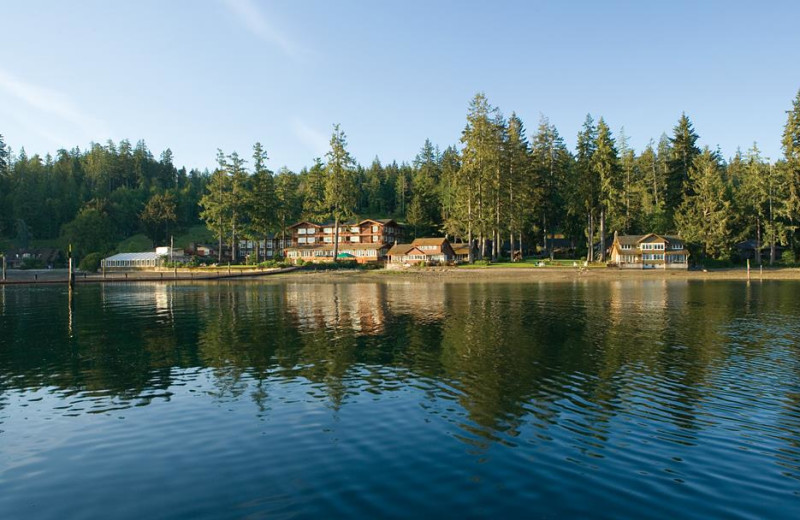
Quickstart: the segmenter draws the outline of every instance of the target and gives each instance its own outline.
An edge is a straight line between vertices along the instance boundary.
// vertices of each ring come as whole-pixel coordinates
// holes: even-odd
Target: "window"
[[[327,227],[322,231],[326,234],[333,234],[334,232],[334,228],[332,227]]]
[[[358,226],[354,226],[349,228],[351,233],[356,233],[356,234],[360,232],[360,228]]]
[[[373,242],[377,242],[379,241],[379,237],[377,236],[373,236],[372,239]]]
[[[372,231],[372,233],[377,233],[379,230],[379,226],[375,225],[373,225],[371,229]]]
[[[332,243],[333,241],[333,237],[329,236],[325,236],[323,239],[324,242],[327,243]]]
[[[314,237],[308,237],[307,239],[307,243],[311,244],[316,242],[314,241],[316,241]]]
[[[300,244],[305,244],[307,240],[306,237],[299,237],[297,241],[299,245]]]
[[[358,236],[352,236],[348,238],[350,238],[350,242],[355,243],[361,242],[360,241],[360,237]]]

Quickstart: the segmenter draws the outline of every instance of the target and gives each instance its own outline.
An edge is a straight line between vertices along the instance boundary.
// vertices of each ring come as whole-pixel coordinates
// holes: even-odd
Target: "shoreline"
[[[76,284],[80,285],[88,283],[189,282],[231,280],[286,280],[315,282],[360,280],[369,281],[391,280],[453,282],[549,282],[584,280],[590,281],[639,280],[704,280],[748,281],[747,268],[726,268],[703,271],[665,270],[631,270],[611,268],[597,268],[583,269],[555,267],[537,268],[490,267],[476,268],[431,267],[430,268],[397,270],[352,270],[346,269],[330,271],[286,270],[280,269],[262,272],[218,273],[192,273],[179,271],[176,279],[172,271],[139,271],[126,273],[115,273],[105,278],[98,274],[76,273]],[[25,271],[9,270],[7,282],[0,281],[0,285],[30,285],[67,283],[65,270],[35,270]],[[750,280],[754,282],[776,280],[800,280],[800,268],[766,268],[762,273],[756,269],[751,269]]]
[[[582,270],[571,268],[552,267],[546,268],[519,268],[491,267],[462,269],[464,268],[440,268],[411,269],[399,271],[376,270],[364,271],[325,271],[315,272],[301,271],[278,275],[280,279],[292,279],[296,281],[301,278],[311,281],[362,280],[376,281],[381,280],[428,281],[447,282],[518,282],[522,283],[537,282],[559,282],[580,280],[592,281],[639,280],[659,280],[748,281],[747,268],[728,268],[703,271],[651,270],[640,270],[608,268],[594,268]],[[774,280],[800,280],[800,268],[771,268],[763,270],[763,276],[756,270],[751,269],[750,281],[754,282]]]

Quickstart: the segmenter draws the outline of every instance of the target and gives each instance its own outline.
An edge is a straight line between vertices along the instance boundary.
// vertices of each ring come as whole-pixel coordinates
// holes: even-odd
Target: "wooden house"
[[[443,265],[451,263],[456,260],[456,255],[452,247],[446,238],[419,238],[414,240],[411,244],[396,244],[389,250],[388,255],[389,263],[397,265]]]
[[[610,257],[611,263],[621,268],[646,269],[652,268],[675,269],[688,269],[688,261],[689,253],[685,246],[685,241],[676,236],[660,235],[652,233],[645,235],[615,235],[611,246]]]

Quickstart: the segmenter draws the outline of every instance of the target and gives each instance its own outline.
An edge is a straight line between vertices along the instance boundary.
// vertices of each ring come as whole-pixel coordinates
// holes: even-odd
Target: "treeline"
[[[268,154],[257,142],[250,158],[218,150],[216,169],[210,173],[175,168],[169,149],[157,161],[141,141],[133,148],[129,142],[94,144],[87,150],[60,150],[55,158],[12,154],[0,141],[0,234],[24,242],[24,237],[55,238],[79,242],[81,253],[110,251],[115,240],[141,231],[162,244],[172,231],[204,221],[220,242],[235,248],[238,238],[260,239],[272,233],[281,234],[297,219],[342,221],[353,217],[393,217],[406,222],[412,236],[440,234],[455,240],[475,242],[484,257],[496,258],[511,251],[546,252],[554,235],[570,239],[579,256],[602,261],[612,233],[678,233],[694,246],[696,257],[731,259],[739,241],[755,240],[755,249],[767,248],[773,261],[779,245],[797,251],[800,214],[800,92],[788,113],[782,139],[783,157],[773,162],[764,157],[756,145],[725,160],[718,151],[697,146],[698,136],[689,117],[682,115],[672,130],[636,153],[622,132],[615,136],[603,118],[586,117],[574,150],[569,150],[555,126],[543,117],[530,134],[516,113],[506,117],[480,93],[472,100],[459,144],[441,150],[427,139],[412,163],[382,163],[377,157],[367,166],[358,165],[349,153],[344,132],[336,125],[328,153],[297,173],[284,168],[274,174],[267,166]]]
[[[78,256],[93,252],[104,253],[113,250],[119,241],[139,232],[145,232],[154,242],[165,238],[164,217],[153,219],[153,211],[159,202],[168,202],[166,221],[176,226],[188,226],[198,223],[198,203],[205,189],[207,175],[196,170],[177,169],[173,164],[172,152],[167,148],[157,160],[142,140],[133,147],[127,139],[116,144],[109,140],[106,145],[92,144],[89,149],[58,150],[55,157],[28,156],[23,147],[15,157],[4,145],[0,136],[0,221],[0,236],[13,237],[20,248],[28,248],[34,239],[63,239],[61,244],[72,243]]]

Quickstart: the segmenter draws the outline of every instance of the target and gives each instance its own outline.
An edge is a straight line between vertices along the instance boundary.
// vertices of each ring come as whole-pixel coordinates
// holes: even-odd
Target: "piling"
[[[68,287],[71,292],[74,287],[75,282],[74,273],[74,260],[72,254],[72,247],[70,243],[68,251]]]
[[[7,280],[6,263],[6,259],[5,255],[2,255],[2,280],[5,281]]]

